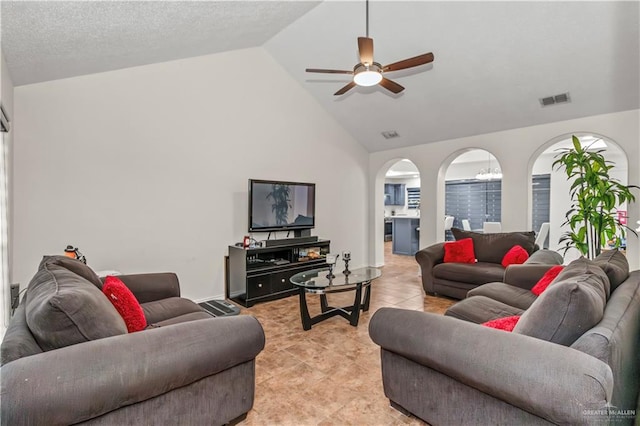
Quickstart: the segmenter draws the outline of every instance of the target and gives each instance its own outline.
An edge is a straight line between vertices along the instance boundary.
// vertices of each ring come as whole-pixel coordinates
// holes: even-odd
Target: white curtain
[[[2,132],[2,145],[0,148],[0,236],[1,240],[0,249],[0,265],[1,293],[0,319],[2,322],[0,325],[0,330],[4,331],[10,317],[10,293],[8,255],[9,246],[8,239],[8,210],[9,206],[8,193],[8,139],[7,134]]]

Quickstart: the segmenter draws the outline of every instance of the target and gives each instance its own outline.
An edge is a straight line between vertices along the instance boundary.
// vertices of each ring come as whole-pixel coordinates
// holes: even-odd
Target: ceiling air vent
[[[562,103],[570,102],[570,97],[568,92],[552,96],[541,98],[540,97],[539,101],[542,107]]]
[[[396,132],[398,131],[384,131],[381,133],[385,139],[390,139],[399,137],[399,134]]]

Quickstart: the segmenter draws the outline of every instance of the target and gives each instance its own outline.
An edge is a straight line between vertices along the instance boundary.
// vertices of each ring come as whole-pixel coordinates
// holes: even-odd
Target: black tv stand
[[[267,240],[282,243],[274,246],[247,248],[229,246],[229,258],[226,297],[246,307],[252,306],[256,303],[290,296],[298,293],[297,287],[290,283],[290,277],[299,272],[322,267],[326,265],[325,257],[330,250],[330,241],[318,239],[317,237],[304,237],[279,240]]]

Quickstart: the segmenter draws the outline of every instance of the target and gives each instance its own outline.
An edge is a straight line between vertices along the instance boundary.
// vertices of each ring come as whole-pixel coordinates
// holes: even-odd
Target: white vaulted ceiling
[[[384,64],[432,51],[436,57],[433,64],[386,75],[407,89],[396,96],[379,87],[354,89],[338,98],[332,94],[347,83],[349,75],[305,74],[305,67],[351,70],[357,61],[356,37],[365,35],[365,1],[308,2],[292,1],[170,2],[22,2],[2,1],[2,48],[14,81],[18,85],[261,45],[370,152],[605,113],[640,108],[640,3],[633,1],[582,2],[534,1],[498,2],[370,1],[370,35],[374,40],[375,60]],[[538,98],[569,92],[572,102],[541,108]],[[399,138],[385,140],[380,132],[397,130]]]

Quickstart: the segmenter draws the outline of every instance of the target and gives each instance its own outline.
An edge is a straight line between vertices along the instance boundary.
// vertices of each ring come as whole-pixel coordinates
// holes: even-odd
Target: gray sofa
[[[468,291],[486,283],[503,281],[505,270],[501,263],[504,256],[514,245],[521,245],[531,256],[525,263],[529,265],[553,265],[562,263],[562,257],[553,251],[536,249],[534,232],[511,232],[486,234],[452,228],[452,232],[456,239],[471,238],[474,244],[475,255],[477,259],[477,263],[444,263],[444,242],[434,244],[417,252],[415,256],[416,260],[420,266],[423,286],[426,293],[446,296],[458,299],[464,299]]]
[[[102,424],[107,425],[172,424],[205,424],[216,425],[234,423],[244,418],[253,405],[255,382],[255,358],[265,345],[264,331],[256,319],[250,316],[214,318],[193,302],[180,297],[179,281],[174,273],[127,275],[119,276],[140,302],[149,326],[144,330],[128,334],[122,318],[100,290],[102,283],[92,270],[80,262],[61,256],[44,257],[8,328],[2,343],[1,390],[1,424],[14,425]]]
[[[541,295],[533,298],[527,309],[517,308],[521,316],[512,333],[475,324],[469,317],[479,322],[496,318],[494,312],[508,305],[503,293],[501,301],[490,298],[491,294],[498,294],[494,285],[482,294],[476,294],[456,304],[468,309],[467,320],[428,313],[389,308],[378,309],[370,321],[370,337],[381,347],[383,390],[393,406],[435,425],[464,424],[633,424],[636,416],[640,386],[640,271],[629,272],[627,260],[618,252],[609,252],[592,262],[581,259],[568,265]],[[518,303],[522,303],[522,292],[517,290],[512,294],[520,294]],[[481,318],[482,306],[489,308]],[[514,314],[505,311],[502,316]]]

